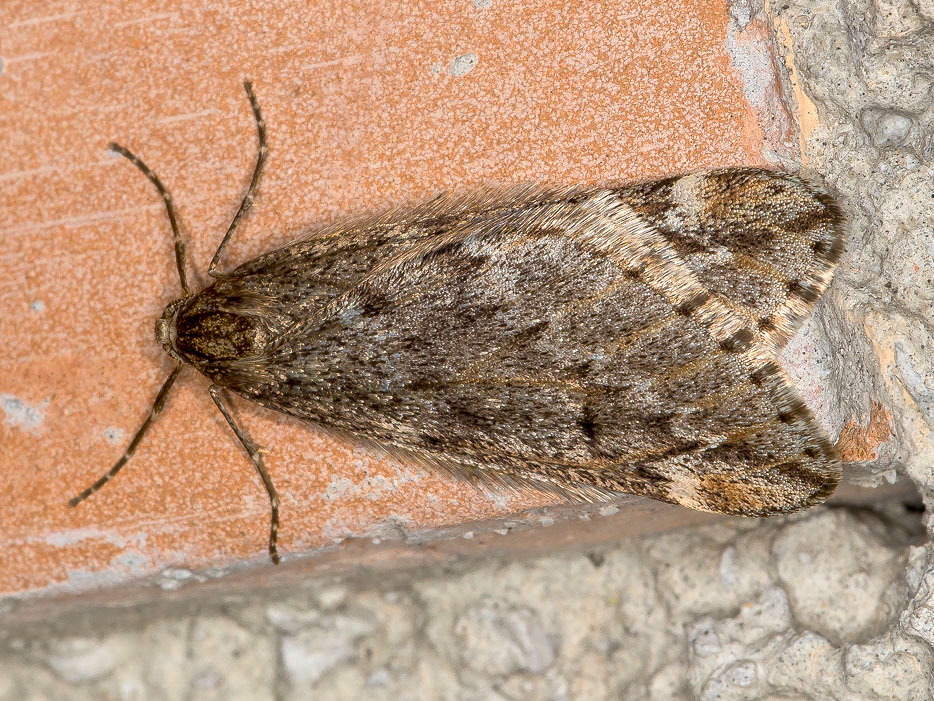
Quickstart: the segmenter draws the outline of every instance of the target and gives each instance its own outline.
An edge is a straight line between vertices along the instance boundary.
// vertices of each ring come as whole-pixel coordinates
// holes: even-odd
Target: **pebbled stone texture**
[[[827,349],[827,420],[838,427],[845,455],[848,430],[875,436],[874,456],[861,456],[863,469],[849,474],[867,484],[879,484],[902,472],[915,482],[929,510],[934,502],[934,353],[934,57],[934,24],[929,4],[900,0],[845,0],[822,2],[795,0],[771,6],[769,16],[788,65],[794,65],[792,92],[802,130],[802,162],[839,192],[851,215],[852,233],[846,257],[831,289],[831,297],[808,327],[817,345]],[[930,542],[911,549],[907,557],[882,545],[890,534],[886,525],[827,511],[786,527],[771,543],[779,580],[799,630],[784,636],[761,693],[782,691],[811,698],[856,699],[934,699],[934,676],[932,672],[934,555]],[[893,579],[881,573],[904,569],[904,575]],[[833,603],[849,599],[854,605],[840,609]],[[712,669],[703,684],[719,678]]]
[[[313,580],[297,590],[226,597],[160,609],[96,612],[7,632],[0,639],[0,701],[28,698],[101,699],[247,698],[252,699],[629,699],[927,699],[933,656],[929,641],[934,628],[934,581],[927,548],[911,546],[922,534],[915,514],[893,506],[884,511],[825,509],[796,517],[735,526],[715,526],[628,541],[612,548],[520,561],[461,564],[442,572],[404,572],[360,580]]]
[[[824,508],[784,519],[727,523],[627,541],[613,548],[520,561],[454,565],[441,572],[388,574],[377,581],[315,580],[289,593],[223,597],[206,605],[94,613],[0,633],[0,701],[27,698],[86,699],[110,698],[455,699],[930,699],[934,696],[934,557],[930,518],[919,524],[916,511],[894,506],[877,509]],[[934,4],[926,0],[788,0],[767,10],[753,2],[733,3],[736,33],[753,21],[768,22],[787,70],[786,104],[801,126],[800,160],[839,192],[853,217],[847,257],[825,303],[785,356],[815,350],[821,415],[862,469],[849,476],[877,485],[904,474],[916,483],[927,507],[934,505],[934,338],[934,105]],[[183,590],[197,578],[172,570],[164,581]]]

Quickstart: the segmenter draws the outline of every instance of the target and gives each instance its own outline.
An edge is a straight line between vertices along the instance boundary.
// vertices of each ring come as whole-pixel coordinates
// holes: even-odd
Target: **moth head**
[[[170,356],[177,360],[201,369],[217,362],[251,358],[263,353],[270,338],[269,329],[260,317],[250,313],[249,305],[238,304],[238,299],[222,296],[212,295],[210,289],[200,293],[175,300],[166,307],[155,327],[156,339]]]

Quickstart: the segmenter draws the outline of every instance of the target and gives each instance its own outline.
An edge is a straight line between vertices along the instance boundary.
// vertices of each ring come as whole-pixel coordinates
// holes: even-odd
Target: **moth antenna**
[[[109,471],[87,488],[68,502],[70,507],[74,507],[96,492],[114,477],[130,459],[155,418],[162,410],[166,402],[170,389],[184,366],[180,362],[173,370],[163,384],[151,408],[147,417],[132,439],[124,453]]]
[[[208,274],[212,277],[218,277],[223,274],[218,272],[217,268],[219,260],[240,220],[253,203],[253,197],[258,185],[267,154],[265,123],[262,117],[259,105],[250,82],[245,80],[244,85],[255,119],[258,136],[258,154],[250,185],[246,194],[240,204],[239,208],[212,259],[208,269]]]
[[[168,213],[173,234],[176,260],[180,282],[185,296],[191,295],[185,271],[186,257],[185,243],[180,233],[175,212],[172,203],[171,195],[155,173],[138,157],[128,149],[114,142],[108,144],[109,149],[122,155],[132,163],[153,183],[162,197]]]
[[[271,479],[263,464],[261,454],[263,450],[247,437],[239,427],[228,410],[220,396],[223,388],[217,385],[213,385],[208,389],[211,397],[248,454],[261,478],[270,499],[271,517],[268,550],[273,563],[278,565],[280,561],[277,549],[277,534],[279,526],[279,516],[278,511],[280,500]]]

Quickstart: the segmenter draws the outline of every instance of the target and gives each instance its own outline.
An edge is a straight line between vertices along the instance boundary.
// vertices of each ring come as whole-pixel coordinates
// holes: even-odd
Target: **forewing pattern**
[[[592,501],[628,492],[704,510],[747,515],[789,512],[824,500],[833,490],[841,474],[834,449],[774,359],[823,292],[843,251],[843,215],[821,187],[794,176],[758,169],[723,169],[620,188],[523,189],[461,197],[444,196],[420,208],[334,228],[252,260],[215,285],[223,295],[263,310],[270,335],[262,353],[201,369],[215,381],[259,403],[380,446],[390,454],[445,470],[487,487],[535,488]],[[308,292],[309,269],[318,283]]]

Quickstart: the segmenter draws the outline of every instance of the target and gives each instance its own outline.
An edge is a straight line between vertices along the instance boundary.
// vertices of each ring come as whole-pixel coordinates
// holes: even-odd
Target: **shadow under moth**
[[[235,422],[226,405],[227,392],[375,446],[399,460],[446,471],[481,487],[546,490],[574,500],[605,501],[626,492],[706,511],[755,516],[792,512],[826,500],[840,480],[840,467],[834,448],[775,359],[827,286],[844,247],[844,216],[829,194],[818,185],[793,175],[755,168],[726,168],[619,187],[526,187],[438,197],[422,206],[332,226],[244,263],[226,274],[217,265],[233,231],[252,202],[267,154],[265,126],[251,85],[245,84],[258,129],[259,153],[249,188],[208,269],[214,283],[195,294],[188,288],[184,247],[169,193],[155,174],[125,147],[110,145],[144,173],[163,196],[174,237],[182,297],[169,304],[156,325],[156,338],[176,363],[144,422],[113,469],[68,503],[73,507],[109,481],[133,454],[186,364],[211,380],[210,394],[254,464],[271,499],[270,556],[277,563],[278,498],[258,448]]]

